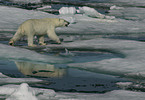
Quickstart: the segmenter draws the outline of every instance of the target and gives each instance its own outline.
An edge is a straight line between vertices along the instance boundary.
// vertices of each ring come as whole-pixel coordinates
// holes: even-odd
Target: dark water
[[[44,81],[40,83],[30,84],[30,86],[41,88],[44,88],[53,89],[56,91],[78,92],[97,93],[104,93],[108,91],[119,89],[116,85],[116,82],[125,81],[125,79],[119,78],[114,76],[102,74],[100,73],[95,73],[79,69],[67,67],[67,64],[62,63],[62,64],[52,64],[28,62],[24,60],[20,61],[10,61],[5,59],[0,59],[0,72],[8,76],[16,78],[22,78],[27,77],[27,78],[31,77],[36,78],[43,80]],[[117,57],[117,55],[106,52],[100,52],[80,51],[73,51],[69,52],[64,50],[63,52],[62,50],[59,52],[43,52],[45,51],[42,52],[49,55],[60,56],[66,58],[71,58],[73,61],[73,63],[80,63],[85,62],[98,61],[103,59],[107,59]]]

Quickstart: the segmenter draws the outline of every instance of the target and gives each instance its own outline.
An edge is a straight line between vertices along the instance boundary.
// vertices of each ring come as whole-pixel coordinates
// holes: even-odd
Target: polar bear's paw
[[[14,41],[10,40],[9,43],[9,45],[14,46]]]
[[[33,44],[31,45],[27,45],[30,47],[37,47],[37,45]]]
[[[61,42],[59,41],[56,42],[57,44],[61,44]]]
[[[44,43],[41,43],[41,42],[38,44],[44,46],[48,44]]]

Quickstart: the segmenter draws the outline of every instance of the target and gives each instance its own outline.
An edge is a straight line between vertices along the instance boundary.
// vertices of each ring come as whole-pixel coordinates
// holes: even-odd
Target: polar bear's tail
[[[23,33],[24,35],[24,30],[22,26],[20,26],[16,32],[12,39],[10,39],[9,44],[10,45],[12,45],[13,46],[15,41],[19,40],[22,36]]]

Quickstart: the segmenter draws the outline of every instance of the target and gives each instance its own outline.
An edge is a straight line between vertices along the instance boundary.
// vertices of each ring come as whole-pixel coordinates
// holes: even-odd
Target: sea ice
[[[71,15],[77,14],[76,13],[76,8],[74,7],[63,7],[59,9],[59,14],[68,15],[66,14]]]
[[[127,7],[123,9],[111,9],[112,7],[110,9],[112,10],[109,10],[109,15],[114,16],[118,18],[121,18],[129,20],[141,21],[145,21],[145,8],[133,7]]]
[[[109,51],[122,56],[118,56],[118,58],[114,58],[91,62],[85,63],[77,63],[67,65],[70,67],[80,68],[85,70],[105,73],[130,77],[131,76],[144,77],[145,75],[144,71],[145,71],[144,65],[145,65],[144,61],[145,57],[145,44],[142,42],[128,40],[106,39],[101,39],[97,38],[97,39],[90,40],[78,41],[66,44],[62,44],[63,47],[68,48],[83,48],[81,47],[89,48],[93,50],[101,49]],[[0,94],[11,95],[6,99],[20,98],[24,96],[29,100],[30,97],[33,100],[41,99],[54,100],[73,100],[71,99],[80,100],[124,100],[144,100],[145,96],[143,92],[135,92],[123,90],[116,90],[103,94],[94,94],[72,93],[57,93],[52,90],[46,89],[35,89],[30,87],[25,83],[24,83],[19,86],[15,86],[9,87],[11,85],[0,86]],[[93,35],[99,34],[103,35],[104,34],[116,34],[114,35],[123,34],[135,34],[140,35],[139,33],[145,32],[145,24],[141,22],[137,21],[133,21],[120,19],[108,20],[110,19],[101,19],[93,18],[79,14],[74,15],[69,17],[71,17],[78,21],[75,25],[73,24],[66,28],[60,28],[56,30],[60,34],[78,34],[82,35],[89,34],[95,34]],[[1,20],[0,21],[0,31],[9,30],[16,30],[19,24],[26,20],[32,18],[37,18],[50,17],[57,18],[63,16],[57,16],[37,11],[30,11],[22,9],[4,6],[0,6],[0,13],[2,13],[0,16]],[[0,58],[19,60],[22,59],[46,63],[61,63],[71,61],[57,57],[48,56],[36,53],[36,52],[16,47],[13,47],[2,44],[0,44]],[[86,12],[89,16],[91,11],[95,11],[89,8],[90,10],[87,9]],[[144,0],[138,1],[134,0],[132,1],[139,2],[144,2]],[[2,76],[6,81],[11,80]],[[132,0],[123,0],[125,2],[129,2]],[[15,82],[19,83],[16,79]],[[116,0],[121,2],[122,0]],[[90,16],[96,16],[95,14]],[[17,0],[15,1],[21,1]],[[26,82],[22,81],[20,82]]]
[[[44,6],[36,9],[39,10],[43,10],[53,8],[49,5]]]
[[[98,12],[93,8],[92,8],[85,6],[83,7],[79,7],[79,9],[80,13],[84,14],[90,17],[99,18],[105,18],[105,15],[102,14]]]
[[[127,40],[108,39],[101,39],[97,38],[99,39],[86,40],[82,41],[78,41],[62,45],[66,48],[70,48],[68,47],[75,48],[84,48],[82,47],[88,48],[93,50],[94,49],[105,49],[111,52],[114,52],[115,54],[119,54],[118,58],[105,59],[105,60],[89,62],[85,63],[79,63],[69,64],[70,67],[81,68],[83,69],[92,71],[97,72],[104,72],[109,74],[120,75],[124,75],[128,77],[133,76],[144,77],[145,75],[144,76],[145,67],[144,69],[145,62],[144,64],[145,55],[144,57],[145,52],[144,50],[145,44],[142,42]],[[130,74],[133,73],[135,74]]]
[[[60,92],[56,93],[55,91],[48,89],[34,88],[28,87],[30,86],[26,83],[22,83],[20,86],[16,85],[5,85],[0,87],[0,89],[3,89],[3,91],[7,91],[6,93],[2,93],[2,91],[0,94],[6,95],[6,100],[127,100],[144,100],[145,97],[143,92],[135,92],[123,90],[116,90],[103,94],[98,94],[92,93],[94,94],[80,93],[68,93]]]
[[[53,97],[57,96],[56,95],[55,91],[50,89],[33,88],[29,87],[29,85],[27,83],[23,83],[19,85],[8,85],[0,86],[0,89],[3,91],[0,91],[0,94],[5,95],[6,95],[7,99],[5,100],[45,100],[43,99],[52,100],[49,98]]]
[[[0,24],[0,31],[14,30],[16,31],[19,25],[26,20],[31,19],[45,18],[47,17],[56,18],[57,16],[43,12],[39,11],[30,10],[26,10],[18,8],[4,6],[0,6],[0,13],[3,13],[1,14],[0,15],[0,19],[1,17]]]
[[[54,64],[58,63],[61,63],[70,62],[71,60],[67,58],[68,59],[66,59],[59,57],[51,55],[45,55],[37,53],[33,51],[17,47],[7,46],[9,45],[0,44],[0,53],[1,51],[0,56],[0,58],[7,59],[20,60],[29,61],[40,62],[47,63],[45,62],[50,63],[56,63]]]
[[[129,86],[133,84],[132,82],[119,82],[117,83],[116,83],[119,87],[124,88]]]
[[[29,88],[30,88],[27,83],[22,83],[19,88],[14,91],[11,96],[6,99],[7,100],[38,100],[35,95],[35,92],[30,90]]]
[[[108,2],[113,3],[114,3],[120,6],[132,6],[130,7],[134,6],[133,7],[137,6],[140,7],[144,7],[145,5],[145,1],[143,0],[111,0]]]
[[[0,78],[7,78],[9,77],[5,75],[0,72]]]
[[[49,17],[54,18],[60,18],[69,19],[67,20],[74,24],[70,24],[69,27],[58,28],[56,29],[56,33],[59,35],[67,34],[68,35],[72,34],[73,35],[91,35],[89,34],[98,35],[104,35],[108,34],[112,35],[127,35],[134,34],[141,35],[139,34],[145,32],[145,25],[143,22],[126,20],[120,19],[113,19],[115,20],[108,19],[92,18],[85,15],[80,14],[70,15],[69,16],[63,15],[54,15],[43,12],[30,10],[26,10],[17,8],[2,6],[0,6],[0,13],[4,13],[0,15],[1,20],[0,21],[0,31],[16,31],[19,25],[24,21],[28,19],[43,18]],[[10,15],[12,16],[9,16]]]
[[[118,7],[115,5],[114,5],[110,7],[110,10],[117,10],[124,9],[124,7]]]
[[[9,0],[9,1],[17,3],[41,3],[43,1],[41,0]]]

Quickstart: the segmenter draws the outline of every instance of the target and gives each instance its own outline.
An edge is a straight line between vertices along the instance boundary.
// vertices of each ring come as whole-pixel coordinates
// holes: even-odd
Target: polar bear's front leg
[[[60,44],[61,43],[60,40],[56,34],[54,30],[49,31],[51,30],[49,30],[47,33],[48,37],[53,40]]]
[[[39,39],[39,44],[42,45],[46,45],[46,43],[44,43],[44,36],[40,36]]]
[[[28,34],[30,35],[27,36],[28,40],[28,46],[32,47],[36,47],[38,45],[33,44],[33,35]]]

